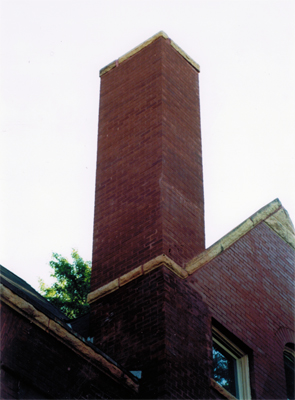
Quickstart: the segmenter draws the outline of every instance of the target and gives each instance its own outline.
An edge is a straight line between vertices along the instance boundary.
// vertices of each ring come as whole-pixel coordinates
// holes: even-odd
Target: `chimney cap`
[[[101,76],[132,56],[147,46],[160,37],[162,37],[165,39],[169,40],[172,47],[184,58],[199,72],[200,72],[200,66],[179,47],[176,43],[171,40],[165,32],[161,31],[160,31],[149,39],[144,42],[122,56],[116,60],[112,62],[100,70],[100,76]]]

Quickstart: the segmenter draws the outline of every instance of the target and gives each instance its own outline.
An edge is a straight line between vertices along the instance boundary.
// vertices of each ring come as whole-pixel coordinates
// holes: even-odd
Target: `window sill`
[[[229,400],[237,400],[237,398],[230,393],[219,384],[212,378],[211,379],[211,386],[226,398]]]

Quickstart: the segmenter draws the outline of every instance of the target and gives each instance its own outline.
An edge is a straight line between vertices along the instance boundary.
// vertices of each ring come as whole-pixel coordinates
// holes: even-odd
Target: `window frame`
[[[250,375],[249,364],[249,358],[248,354],[235,344],[214,326],[212,326],[212,342],[215,343],[236,360],[236,369],[237,381],[236,383],[238,392],[237,397],[239,400],[246,399],[251,399]],[[222,385],[219,386],[226,390]],[[233,397],[235,396],[231,394]]]

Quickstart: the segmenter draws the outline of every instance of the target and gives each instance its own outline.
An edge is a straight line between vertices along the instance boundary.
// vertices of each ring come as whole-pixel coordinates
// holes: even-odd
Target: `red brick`
[[[271,399],[286,398],[286,394],[283,358],[283,349],[288,340],[278,340],[277,332],[284,327],[293,330],[294,326],[294,282],[291,278],[294,274],[294,267],[295,263],[294,250],[263,223],[254,228],[229,248],[188,278],[189,282],[199,294],[207,293],[209,287],[210,295],[206,296],[206,302],[213,317],[252,349],[254,356],[254,360],[251,371],[252,398]],[[269,248],[276,249],[270,252]],[[232,290],[233,286],[236,290]]]
[[[94,228],[92,290],[110,281],[160,254],[166,254],[181,266],[204,249],[204,213],[198,77],[198,72],[171,46],[169,41],[161,37],[151,44],[103,75],[101,81],[95,212]]]

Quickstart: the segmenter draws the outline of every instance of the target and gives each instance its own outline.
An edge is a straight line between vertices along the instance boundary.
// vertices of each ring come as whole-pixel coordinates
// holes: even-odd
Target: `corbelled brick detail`
[[[91,291],[115,279],[161,254],[165,254],[182,267],[191,259],[204,250],[204,211],[198,78],[198,70],[171,45],[170,40],[161,36],[101,76],[101,87],[94,229],[93,256]]]

